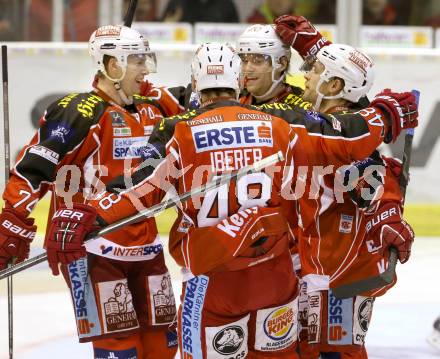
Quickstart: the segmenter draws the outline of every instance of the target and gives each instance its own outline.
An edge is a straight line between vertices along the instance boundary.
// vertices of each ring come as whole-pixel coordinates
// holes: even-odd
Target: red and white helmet
[[[373,84],[374,80],[374,64],[370,57],[358,50],[348,45],[340,44],[331,44],[324,47],[317,53],[316,58],[326,67],[319,77],[321,78],[317,86],[317,91],[320,95],[319,89],[322,83],[328,81],[334,77],[341,78],[345,83],[344,87],[340,93],[334,96],[323,96],[324,99],[342,98],[354,103],[358,102],[361,97],[366,96]]]
[[[193,78],[196,82],[196,86],[195,90],[199,93],[204,89],[224,88],[235,89],[238,98],[240,90],[240,81],[241,61],[238,55],[230,45],[213,42],[202,44],[195,53],[192,63],[192,74]]]
[[[108,78],[113,81],[120,81],[125,75],[128,56],[137,54],[142,55],[146,55],[146,64],[149,72],[156,72],[156,59],[155,54],[150,51],[149,44],[147,40],[137,31],[128,27],[120,25],[106,25],[99,28],[93,32],[89,40],[89,52],[97,69],[101,71]],[[104,55],[114,56],[124,72],[119,79],[113,79],[108,76],[104,64]]]

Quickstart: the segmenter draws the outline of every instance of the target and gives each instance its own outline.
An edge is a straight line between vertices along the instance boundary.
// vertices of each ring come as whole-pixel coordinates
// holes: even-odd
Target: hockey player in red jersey
[[[0,265],[2,269],[13,256],[22,261],[28,256],[30,243],[35,234],[36,227],[28,216],[35,204],[48,190],[52,190],[51,212],[55,214],[53,224],[56,228],[45,241],[49,265],[56,276],[59,272],[59,265],[71,291],[80,342],[92,342],[95,358],[109,357],[140,358],[173,358],[177,350],[177,339],[173,325],[176,309],[170,280],[154,219],[126,227],[108,236],[98,238],[84,248],[73,232],[66,233],[66,242],[61,249],[58,234],[69,217],[74,223],[71,227],[83,233],[95,229],[96,212],[84,205],[114,177],[123,173],[124,166],[140,164],[142,147],[147,141],[153,127],[164,116],[182,111],[177,101],[164,92],[159,102],[138,94],[144,77],[155,69],[155,58],[147,42],[139,32],[125,26],[102,26],[93,33],[89,42],[90,52],[98,71],[94,89],[87,93],[72,93],[50,105],[41,121],[39,131],[28,145],[21,151],[4,193],[5,207],[0,216]],[[71,206],[84,209],[80,213]],[[169,295],[165,298],[163,294],[165,290]]]
[[[261,25],[258,24],[250,26],[242,33],[237,42],[237,48],[243,63],[243,74],[245,86],[245,90],[239,101],[246,104],[259,104],[279,102],[301,105],[305,108],[309,108],[310,104],[301,100],[301,95],[303,90],[299,87],[290,85],[285,82],[291,54],[290,50],[290,46],[284,44],[276,32],[274,25]],[[324,46],[329,43],[318,31],[312,39],[314,43],[306,44],[309,46]]]
[[[403,263],[408,260],[414,235],[412,229],[402,218],[402,195],[399,187],[400,163],[394,159],[381,157],[377,151],[368,158],[357,164],[356,168],[367,168],[372,164],[383,170],[372,178],[379,186],[366,198],[359,193],[364,190],[365,178],[361,177],[360,185],[351,192],[352,198],[347,194],[339,193],[333,171],[316,179],[315,187],[316,195],[315,201],[320,204],[318,211],[312,206],[313,213],[302,210],[303,229],[299,244],[301,268],[300,323],[302,329],[300,333],[301,358],[368,358],[364,345],[375,297],[382,295],[395,283],[348,299],[337,299],[330,289],[340,285],[379,275],[388,265],[388,247],[393,244],[399,251],[399,259]],[[366,55],[348,45],[330,44],[317,52],[316,56],[309,56],[305,62],[306,84],[303,99],[313,104],[314,109],[328,113],[360,110],[358,101],[370,90],[374,77],[373,63]],[[295,45],[295,40],[300,37],[297,32],[298,17],[277,18],[277,31],[287,43]],[[340,319],[336,324],[333,314],[339,311]],[[380,96],[387,101],[387,92]],[[309,160],[312,164],[316,159],[309,156]]]
[[[293,202],[286,207],[280,185],[280,172],[272,177],[262,173],[232,185],[233,192],[226,186],[205,195],[201,204],[197,207],[198,199],[185,203],[170,235],[170,250],[174,258],[184,269],[184,290],[181,309],[180,338],[182,357],[221,356],[233,354],[252,357],[279,357],[292,355],[296,340],[294,319],[296,315],[296,278],[293,274],[290,255],[284,251],[289,243],[290,228],[282,215],[296,222]],[[191,167],[176,181],[171,181],[180,193],[190,189],[194,184],[193,179],[197,179],[199,184],[207,178],[207,172],[217,174],[253,163],[280,145],[288,158],[295,155],[295,171],[301,163],[295,144],[283,147],[286,137],[297,131],[311,131],[308,151],[324,147],[328,157],[348,162],[353,158],[363,158],[381,142],[385,134],[397,132],[402,126],[411,127],[417,125],[417,115],[414,102],[407,101],[409,108],[398,112],[400,105],[396,100],[393,107],[372,107],[365,113],[346,114],[329,117],[280,104],[269,104],[260,109],[252,106],[240,105],[236,101],[238,77],[237,58],[226,45],[210,44],[201,47],[197,53],[193,65],[194,76],[203,98],[202,108],[160,122],[151,150],[151,154],[168,155],[155,169],[148,165],[133,175],[135,187],[119,195],[107,194],[93,203],[105,221],[109,223],[136,213],[138,208],[130,200],[147,185],[160,185],[163,170],[168,177],[171,165],[180,169]],[[139,198],[145,208],[157,202],[156,191]],[[376,117],[385,120],[378,125],[367,122]],[[198,163],[205,164],[205,173],[193,165]],[[340,123],[341,128],[334,129],[334,120]],[[292,177],[294,170],[283,174]],[[286,127],[280,119],[292,124]],[[409,117],[407,111],[414,112],[414,117]],[[229,208],[239,213],[230,215]],[[52,226],[49,232],[56,231],[57,226]],[[283,278],[281,285],[276,277]],[[342,134],[351,140],[345,141]]]

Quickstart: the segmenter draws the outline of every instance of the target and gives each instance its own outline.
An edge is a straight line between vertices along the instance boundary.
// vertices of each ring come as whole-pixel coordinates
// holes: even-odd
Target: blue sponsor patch
[[[324,120],[317,111],[306,110],[305,112],[306,114],[306,118],[311,121],[318,122],[322,122]]]
[[[149,138],[145,136],[140,136],[138,137],[116,138],[113,139],[113,159],[124,159],[141,158],[141,150],[146,144]]]
[[[233,122],[226,122],[195,126],[191,128],[194,142],[196,148],[196,152],[200,152],[223,149],[243,147],[273,147],[272,130],[272,123],[269,121],[235,121]]]
[[[329,290],[328,295],[328,343],[334,345],[351,345],[352,343],[353,308],[353,298],[342,299],[336,298],[333,294],[331,290]]]
[[[202,358],[201,331],[202,315],[203,305],[209,282],[209,277],[201,275],[187,281],[182,301],[182,308],[180,326],[181,324],[182,348],[182,357]]]
[[[140,359],[138,357],[136,348],[132,348],[124,350],[109,350],[105,349],[95,348],[94,351],[94,358],[97,359]]]
[[[67,124],[59,123],[53,123],[55,124],[49,123],[47,129],[49,138],[58,142],[65,144],[69,143],[72,137],[74,132],[71,127]]]
[[[90,278],[88,274],[87,258],[82,258],[68,265],[68,272],[71,292],[75,315],[77,325],[77,329],[79,338],[86,338],[101,335],[101,330],[95,298]]]

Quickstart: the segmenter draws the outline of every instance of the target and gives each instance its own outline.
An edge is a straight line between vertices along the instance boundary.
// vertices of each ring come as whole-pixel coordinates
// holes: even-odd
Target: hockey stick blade
[[[130,0],[130,1],[126,14],[124,18],[124,26],[131,27],[134,18],[134,14],[137,6],[138,0]]]
[[[179,203],[183,202],[191,198],[205,193],[231,181],[234,177],[238,179],[248,174],[258,172],[267,167],[285,159],[281,151],[279,152],[254,163],[254,164],[241,168],[240,170],[228,173],[216,178],[216,179],[183,194],[179,196],[175,196],[149,208],[139,212],[134,215],[111,224],[104,228],[94,235],[94,238],[102,236],[115,231],[127,225],[135,223],[160,213],[169,208],[174,207]],[[8,277],[40,263],[47,259],[47,253],[43,253],[32,258],[6,269],[0,271],[0,280]],[[94,239],[92,237],[86,240],[89,241]]]
[[[354,282],[342,285],[338,287],[331,289],[335,297],[340,299],[349,298],[353,297],[361,293],[383,287],[387,285],[391,284],[394,278],[398,255],[396,248],[390,248],[390,255],[388,263],[388,268],[384,272],[379,275]]]
[[[395,276],[398,257],[398,252],[396,248],[390,246],[390,255],[388,261],[388,267],[384,272],[377,276],[346,284],[331,289],[336,298],[348,298],[353,297],[361,293],[380,288],[385,286],[391,284]],[[409,170],[411,157],[412,145],[414,134],[414,128],[410,128],[406,130],[404,147],[402,159],[402,171],[399,180],[399,184],[402,196],[405,201],[406,191],[409,179]],[[416,90],[411,90],[416,100],[417,106],[419,103],[420,92]]]

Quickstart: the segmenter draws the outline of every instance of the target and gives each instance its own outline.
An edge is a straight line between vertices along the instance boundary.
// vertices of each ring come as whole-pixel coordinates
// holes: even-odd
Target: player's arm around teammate
[[[329,314],[339,302],[330,292],[329,288],[380,274],[380,263],[384,268],[388,260],[387,247],[392,244],[399,247],[401,259],[406,261],[414,237],[409,226],[401,221],[400,190],[397,184],[398,178],[390,169],[399,167],[390,159],[382,159],[375,153],[372,157],[359,162],[359,166],[368,168],[368,164],[379,165],[387,175],[381,175],[381,186],[372,189],[377,192],[382,191],[376,198],[376,207],[366,215],[363,208],[372,204],[358,196],[356,205],[352,203],[346,192],[341,202],[335,198],[334,171],[323,177],[318,188],[322,188],[320,200],[321,208],[310,213],[303,210],[301,216],[304,226],[300,241],[300,249],[302,269],[300,309],[300,321],[302,329],[300,335],[301,357],[311,358],[338,353],[342,357],[366,357],[366,352],[363,346],[374,300],[371,296],[383,295],[393,284],[352,298],[343,299],[341,308],[347,307],[343,314],[346,322],[353,322],[352,333],[341,337],[337,337]],[[303,18],[294,16],[277,19],[277,31],[286,42],[291,43],[302,56],[309,54],[304,66],[306,83],[303,99],[312,103],[315,110],[323,111],[327,113],[354,111],[363,107],[361,101],[371,87],[374,73],[372,61],[364,54],[348,46],[339,44],[331,44],[311,54],[313,50],[313,39],[319,38],[319,33]],[[361,177],[360,185],[351,193],[367,189],[362,186],[366,179]],[[327,157],[309,157],[311,164]],[[381,231],[388,236],[382,241],[378,238]],[[370,223],[370,228],[373,221],[375,225],[366,232],[366,223]],[[375,217],[386,218],[383,223]],[[379,205],[377,199],[384,192]],[[386,215],[392,210],[393,216]],[[368,193],[370,199],[375,195]],[[318,218],[313,213],[319,213]]]

